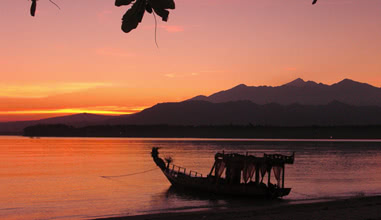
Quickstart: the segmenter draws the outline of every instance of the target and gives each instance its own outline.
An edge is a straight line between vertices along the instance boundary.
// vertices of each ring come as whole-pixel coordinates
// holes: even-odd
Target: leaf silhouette
[[[116,0],[115,2],[115,6],[118,6],[119,7],[123,5],[128,5],[132,2],[136,0]]]
[[[146,7],[146,11],[151,14],[153,11],[151,6],[147,4]]]
[[[151,6],[155,13],[161,17],[163,21],[168,21],[169,11],[165,9],[175,9],[175,4],[173,0],[147,0],[149,1],[147,3]]]
[[[134,2],[132,6],[124,15],[122,19],[122,29],[125,33],[129,33],[131,30],[135,29],[142,20],[145,10],[149,13],[153,12],[162,18],[163,22],[168,20],[169,12],[167,9],[175,9],[175,5],[174,0],[120,0],[116,0],[115,3],[116,6],[128,5]]]
[[[133,5],[124,15],[122,19],[122,29],[125,33],[129,33],[131,30],[135,29],[142,20],[146,7],[146,0],[137,0]]]
[[[38,0],[32,0],[32,4],[30,10],[30,12],[31,16],[35,16],[36,8],[36,1]]]
[[[160,8],[153,8],[154,12],[161,17],[163,21],[167,21],[168,20],[169,12],[170,11]]]
[[[175,9],[175,4],[173,0],[148,0],[148,4],[149,4],[154,8],[171,9]]]

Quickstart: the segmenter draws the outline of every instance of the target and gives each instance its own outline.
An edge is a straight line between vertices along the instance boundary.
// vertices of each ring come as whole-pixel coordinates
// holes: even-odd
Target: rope
[[[152,12],[153,16],[154,16],[155,24],[155,34],[154,39],[155,37],[155,43],[158,49],[159,47],[157,41],[157,21],[156,17],[155,12]]]
[[[50,0],[49,1],[53,4],[60,10],[62,9],[54,2],[55,1]]]
[[[124,177],[137,175],[150,172],[155,170],[158,168],[154,168],[152,169],[143,171],[134,173],[127,174],[114,176],[99,176],[102,178],[115,178]]]

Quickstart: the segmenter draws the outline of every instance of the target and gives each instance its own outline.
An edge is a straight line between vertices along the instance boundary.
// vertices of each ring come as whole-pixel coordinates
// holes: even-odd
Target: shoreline
[[[364,197],[355,197],[330,201],[324,201],[311,203],[291,204],[278,204],[273,206],[247,207],[218,210],[197,211],[191,212],[187,211],[179,212],[174,212],[128,216],[100,218],[95,218],[98,220],[171,220],[180,219],[182,220],[201,219],[220,220],[218,219],[231,220],[267,219],[265,220],[279,219],[301,220],[336,219],[371,220],[381,220],[381,196],[366,196]]]
[[[202,125],[198,126],[190,125],[98,125],[83,127],[75,127],[62,124],[48,124],[44,125],[38,125],[26,127],[22,135],[32,137],[88,137],[139,137],[174,138],[178,137],[185,138],[237,138],[250,139],[254,138],[265,139],[380,139],[381,125],[367,126],[304,126],[294,127],[247,125]]]
[[[321,142],[325,142],[330,143],[328,142],[338,143],[343,142],[364,143],[377,143],[381,142],[381,138],[370,139],[364,138],[353,138],[349,139],[345,138],[336,138],[330,139],[318,138],[312,139],[314,138],[288,138],[290,139],[284,138],[241,138],[237,137],[233,138],[215,137],[214,138],[204,137],[138,137],[140,136],[132,137],[134,136],[129,137],[125,137],[95,136],[31,136],[33,137],[17,134],[19,135],[4,135],[0,134],[0,137],[7,137],[34,138],[38,139],[41,138],[87,138],[92,139],[90,138],[113,139],[138,139],[161,140],[168,140],[201,141],[238,141],[261,142]]]

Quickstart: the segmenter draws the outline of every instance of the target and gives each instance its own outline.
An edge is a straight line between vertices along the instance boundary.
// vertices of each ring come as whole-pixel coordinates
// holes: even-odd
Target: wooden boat
[[[262,157],[258,157],[251,155],[234,154],[215,153],[215,162],[209,174],[206,177],[199,173],[173,164],[171,159],[166,159],[166,162],[160,158],[158,148],[154,147],[151,153],[153,159],[156,164],[162,171],[171,184],[175,187],[188,190],[204,192],[208,192],[227,195],[236,196],[262,197],[275,198],[286,196],[290,193],[291,188],[284,188],[285,168],[285,164],[293,164],[294,160],[294,154],[289,156],[278,154],[266,154]],[[271,175],[272,170],[278,183],[274,184],[270,183]],[[264,181],[266,175],[267,173],[267,181]]]

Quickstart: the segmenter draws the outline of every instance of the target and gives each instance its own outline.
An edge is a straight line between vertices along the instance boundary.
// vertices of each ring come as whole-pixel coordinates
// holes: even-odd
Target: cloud
[[[172,73],[164,74],[165,77],[172,78],[180,78],[191,77],[198,76],[201,74],[198,72],[193,72],[189,73],[181,74],[176,74]]]
[[[113,85],[112,83],[98,82],[63,82],[65,83],[57,82],[46,82],[42,83],[36,83],[32,84],[26,83],[14,84],[4,83],[0,83],[0,97],[25,98],[40,98],[59,94],[70,93],[89,89],[94,88],[105,87],[109,87]]]
[[[167,32],[171,33],[175,33],[184,32],[185,30],[184,26],[174,25],[158,25],[157,28],[160,29],[161,29]],[[156,28],[155,25],[146,25],[141,27],[142,29],[151,30]]]
[[[177,76],[174,74],[166,74],[163,76],[170,78],[175,78]]]
[[[182,32],[184,31],[184,27],[180,26],[172,25],[160,25],[160,29],[161,28],[167,31],[168,32],[173,33]]]

